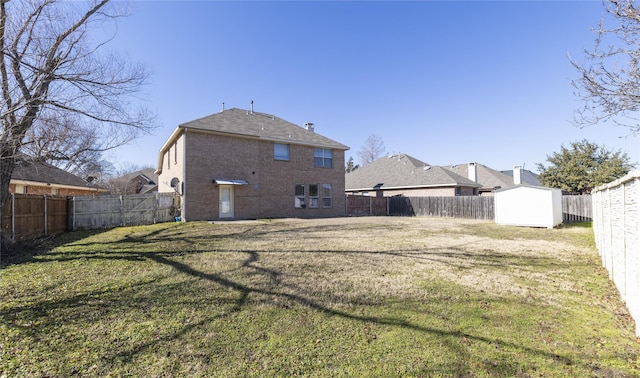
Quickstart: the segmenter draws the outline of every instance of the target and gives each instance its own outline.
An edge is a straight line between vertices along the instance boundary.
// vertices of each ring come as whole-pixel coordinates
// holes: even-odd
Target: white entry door
[[[219,218],[234,218],[233,185],[219,185]]]

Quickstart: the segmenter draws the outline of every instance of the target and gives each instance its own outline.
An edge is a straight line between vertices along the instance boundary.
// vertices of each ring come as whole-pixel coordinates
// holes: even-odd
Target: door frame
[[[234,212],[234,185],[224,185],[220,184],[219,187],[219,216],[218,214],[219,219],[232,219],[235,217]],[[226,188],[229,192],[228,207],[228,212],[222,212],[225,208],[223,205],[223,194]]]

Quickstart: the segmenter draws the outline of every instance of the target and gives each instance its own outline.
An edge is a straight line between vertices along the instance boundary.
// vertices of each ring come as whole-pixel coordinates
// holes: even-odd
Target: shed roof
[[[509,187],[499,189],[494,192],[497,193],[511,190],[515,190],[523,188],[527,188],[539,190],[544,191],[557,191],[555,190],[561,191],[561,189],[547,187],[543,186],[527,184],[521,184],[517,185],[513,185]]]

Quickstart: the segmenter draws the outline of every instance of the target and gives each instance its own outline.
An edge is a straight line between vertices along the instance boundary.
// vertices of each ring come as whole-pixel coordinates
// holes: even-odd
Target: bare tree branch
[[[89,37],[89,32],[94,23],[113,22],[126,15],[119,7],[122,3],[110,4],[109,0],[94,0],[78,2],[55,0],[24,0],[14,1],[0,0],[0,88],[3,100],[0,104],[0,209],[5,203],[16,154],[22,149],[71,169],[91,159],[100,159],[99,153],[122,145],[153,128],[154,116],[143,107],[138,107],[139,100],[136,96],[147,80],[148,74],[144,68],[116,55],[101,53],[107,41],[92,42]],[[65,164],[65,159],[78,162]]]
[[[597,28],[592,30],[596,35],[593,50],[584,50],[584,62],[580,63],[569,57],[571,63],[581,76],[572,82],[578,96],[584,101],[584,105],[575,111],[574,124],[580,127],[590,126],[603,122],[611,121],[614,125],[628,128],[632,134],[640,133],[640,125],[637,114],[640,109],[640,12],[631,0],[609,0],[603,2],[605,13]],[[609,28],[605,26],[606,20],[616,25]]]
[[[367,139],[364,144],[358,152],[358,154],[360,161],[363,166],[367,164],[372,162],[382,156],[386,153],[384,143],[381,137],[372,133]]]

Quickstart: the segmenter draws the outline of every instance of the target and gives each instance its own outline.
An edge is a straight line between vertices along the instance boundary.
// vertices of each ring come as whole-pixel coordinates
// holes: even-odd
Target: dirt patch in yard
[[[241,224],[226,224],[220,226],[233,228],[243,236],[234,242],[234,250],[250,250],[260,254],[260,268],[287,272],[291,275],[306,275],[309,279],[301,283],[299,277],[290,277],[292,293],[300,294],[301,285],[305,295],[326,299],[329,290],[337,285],[348,288],[337,301],[344,302],[347,295],[349,300],[402,293],[409,297],[420,296],[417,280],[444,279],[473,290],[482,291],[495,296],[514,295],[548,304],[555,304],[559,292],[582,290],[574,279],[575,269],[570,269],[571,264],[584,264],[586,259],[591,263],[598,255],[593,247],[576,242],[576,237],[583,238],[593,232],[588,228],[568,228],[552,229],[520,228],[496,225],[492,222],[443,218],[362,217],[364,218],[296,219],[272,220],[257,228]],[[307,252],[315,255],[309,262],[301,261],[306,256],[298,252]],[[283,287],[287,287],[287,277],[278,277]],[[321,282],[328,282],[325,289]],[[311,283],[306,288],[304,282]]]

